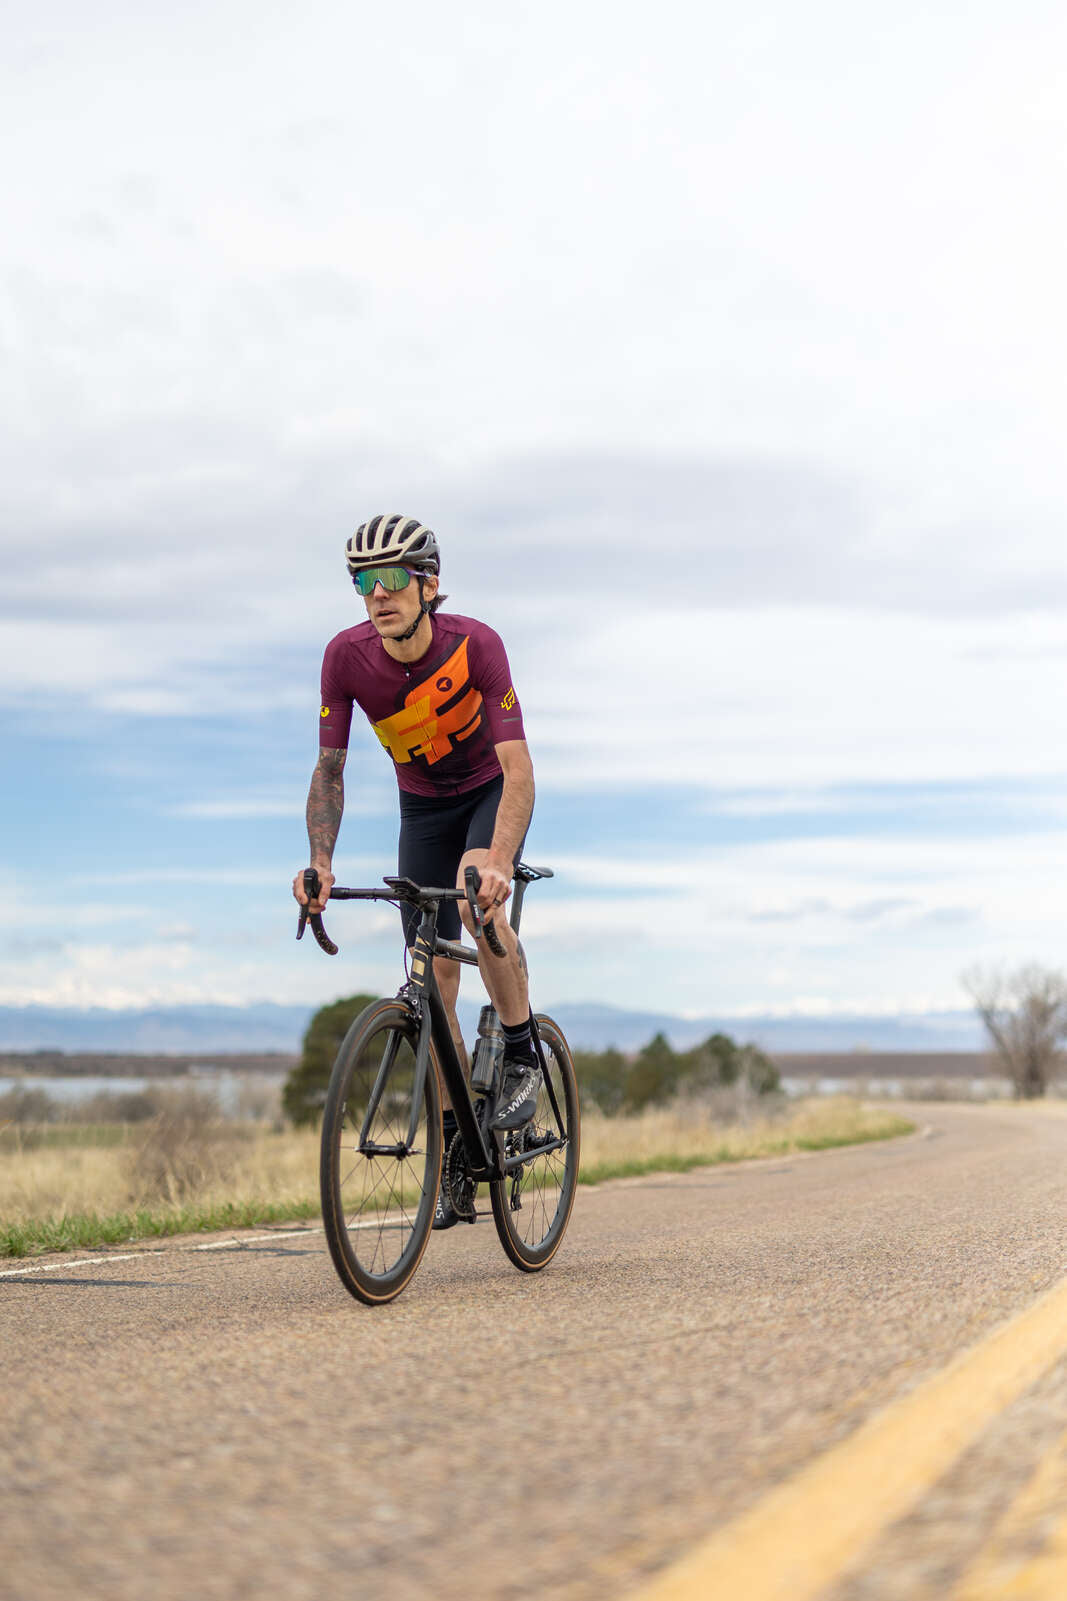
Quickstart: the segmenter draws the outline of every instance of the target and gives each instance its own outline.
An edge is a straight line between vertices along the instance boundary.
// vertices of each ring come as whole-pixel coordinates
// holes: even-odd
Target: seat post
[[[518,932],[522,906],[528,882],[522,877],[516,877],[514,884],[511,913],[509,921],[514,932]]]

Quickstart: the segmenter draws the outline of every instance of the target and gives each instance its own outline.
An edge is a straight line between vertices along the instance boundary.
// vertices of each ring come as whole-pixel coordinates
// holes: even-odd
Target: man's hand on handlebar
[[[466,917],[461,908],[461,915],[477,941],[484,937],[489,948],[496,957],[503,958],[507,956],[507,948],[500,940],[492,915],[501,903],[495,899],[490,899],[489,905],[483,911],[481,903],[483,899],[483,879],[477,867],[470,863],[464,870],[464,883],[468,904],[468,911]]]
[[[506,873],[493,866],[491,860],[487,860],[480,868],[480,884],[477,894],[477,901],[479,906],[487,916],[491,917],[494,911],[503,906],[511,894],[511,874],[509,869]]]
[[[321,882],[318,870],[312,867],[304,870],[301,882],[294,883],[294,895],[301,907],[296,938],[301,941],[309,921],[316,941],[326,954],[337,955],[338,948],[328,935],[323,924],[320,908],[325,904],[334,881],[332,874],[326,873],[330,885],[324,886]]]
[[[335,878],[331,871],[319,868],[320,891],[317,898],[309,899],[304,887],[304,869],[297,874],[293,882],[293,894],[299,905],[307,908],[309,914],[321,914],[325,909]]]

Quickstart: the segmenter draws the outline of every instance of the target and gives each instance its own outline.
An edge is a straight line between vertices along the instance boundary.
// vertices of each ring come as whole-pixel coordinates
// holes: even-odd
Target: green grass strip
[[[742,1153],[723,1145],[702,1153],[682,1156],[667,1153],[646,1158],[610,1160],[580,1167],[579,1183],[593,1185],[612,1179],[644,1176],[657,1172],[687,1172],[699,1167],[742,1162],[763,1157],[785,1156],[800,1151],[812,1151],[863,1144],[901,1136],[915,1132],[915,1123],[895,1116],[875,1130],[863,1130],[848,1134],[804,1137],[795,1136],[761,1140],[756,1149]]]
[[[321,1208],[317,1198],[277,1202],[253,1201],[212,1206],[191,1206],[160,1212],[141,1210],[101,1216],[94,1213],[77,1214],[0,1226],[0,1257],[14,1258],[124,1243],[189,1233],[210,1232],[318,1217]]]

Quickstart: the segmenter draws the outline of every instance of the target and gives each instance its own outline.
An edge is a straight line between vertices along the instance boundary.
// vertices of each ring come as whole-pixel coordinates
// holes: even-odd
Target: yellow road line
[[[997,1524],[990,1538],[953,1591],[953,1601],[1000,1601],[1001,1597],[1030,1601],[1062,1601],[1067,1594],[1067,1525],[1063,1510],[1067,1500],[1067,1432],[1047,1452]],[[1033,1555],[1034,1541],[1040,1542],[1040,1549]]]
[[[808,1601],[855,1563],[882,1530],[908,1512],[998,1413],[1023,1393],[1067,1348],[1067,1284],[1065,1280],[942,1371],[865,1423],[852,1436],[819,1458],[699,1546],[640,1593],[640,1601],[705,1601],[719,1597],[743,1597],[745,1601]]]
[[[1062,1601],[1067,1593],[1067,1530],[1061,1526],[1055,1541],[1039,1553],[1035,1558],[1021,1566],[1009,1577],[996,1581],[996,1588],[986,1588],[977,1593],[986,1601],[1030,1601]]]

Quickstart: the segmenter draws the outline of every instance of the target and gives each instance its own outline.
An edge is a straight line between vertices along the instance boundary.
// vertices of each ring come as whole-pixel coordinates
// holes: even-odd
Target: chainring
[[[450,1143],[445,1159],[444,1171],[445,1185],[451,1206],[459,1217],[473,1222],[475,1218],[475,1200],[477,1185],[470,1172],[462,1135],[457,1131]]]

